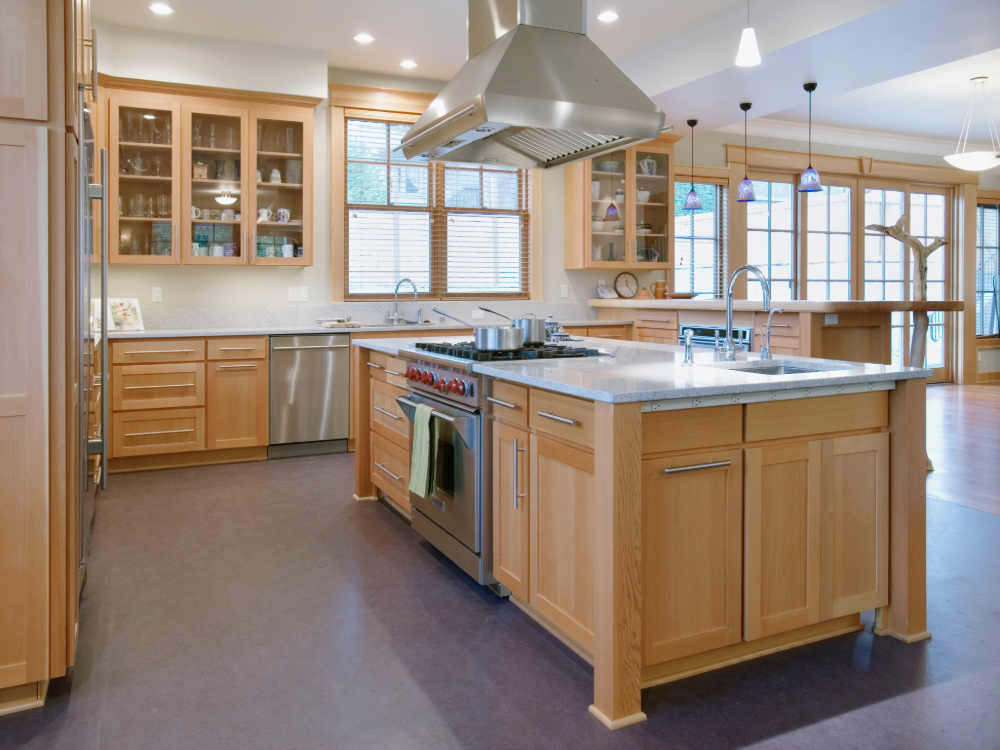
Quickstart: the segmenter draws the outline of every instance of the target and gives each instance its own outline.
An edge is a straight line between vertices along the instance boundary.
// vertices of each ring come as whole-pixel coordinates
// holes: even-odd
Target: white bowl
[[[618,161],[601,161],[596,163],[597,171],[604,172],[617,172],[620,164]]]
[[[647,190],[643,190],[639,189],[641,190],[637,190],[637,198],[638,202],[643,203],[648,202],[651,195],[651,191]]]
[[[592,229],[595,231],[600,231],[604,229],[605,221],[601,220],[600,221],[594,220],[592,223]]]

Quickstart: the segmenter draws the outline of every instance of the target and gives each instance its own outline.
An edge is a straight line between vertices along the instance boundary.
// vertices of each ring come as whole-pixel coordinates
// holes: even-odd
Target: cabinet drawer
[[[408,483],[409,485],[409,452],[376,434],[372,434],[372,482],[405,509],[410,510]]]
[[[678,315],[676,311],[664,312],[658,312],[642,310],[638,310],[634,321],[635,327],[663,329],[678,329]]]
[[[888,393],[883,390],[865,393],[784,401],[754,403],[745,405],[745,441],[750,442],[774,439],[888,427]]]
[[[268,342],[266,337],[254,337],[250,338],[240,338],[212,339],[207,341],[207,359],[212,360],[222,360],[237,359],[241,360],[254,359],[263,359],[267,357]]]
[[[405,388],[407,383],[405,375],[408,366],[405,360],[388,355],[382,352],[370,351],[368,359],[372,378],[400,387]]]
[[[493,381],[493,412],[495,419],[511,423],[526,428],[528,424],[529,399],[528,388],[501,381]]]
[[[114,367],[112,389],[113,396],[112,405],[115,411],[129,410],[205,406],[205,363],[185,364],[129,365]]]
[[[734,445],[741,442],[743,422],[742,406],[738,405],[720,406],[657,412],[647,412],[642,415],[642,455]]]
[[[588,329],[590,336],[594,338],[620,340],[628,340],[627,331],[624,326],[618,327],[609,327],[596,327]]]
[[[800,313],[776,313],[772,318],[772,340],[777,336],[785,336],[798,337],[800,329]],[[764,328],[767,321],[768,313],[756,312],[754,321],[755,327],[758,331]]]
[[[678,345],[678,334],[677,330],[664,329],[636,328],[636,341],[640,342],[673,345]]]
[[[540,433],[545,433],[590,448],[594,447],[594,406],[592,402],[543,390],[532,388],[529,395],[530,412],[529,417],[529,426]]]
[[[195,408],[148,411],[118,412],[113,415],[112,458],[147,455],[164,454],[205,450],[205,408]]]
[[[572,326],[570,327],[564,327],[565,333],[571,336],[580,337],[586,337],[589,335],[587,327],[576,327]]]
[[[409,392],[382,381],[372,379],[371,384],[371,396],[373,429],[379,434],[401,447],[408,448],[409,444],[409,422],[396,400],[397,396],[406,396]]]
[[[186,362],[201,361],[205,359],[205,340],[185,339],[155,339],[157,340],[114,341],[112,348],[112,364],[134,364],[165,362]]]
[[[772,330],[771,341],[771,351],[772,355],[800,356],[800,340],[798,337],[784,336],[777,336]],[[754,338],[754,352],[760,352],[766,340],[767,339],[758,332]]]

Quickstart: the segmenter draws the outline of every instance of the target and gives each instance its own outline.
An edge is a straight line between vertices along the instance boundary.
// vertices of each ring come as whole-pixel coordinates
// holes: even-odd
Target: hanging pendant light
[[[694,158],[693,154],[694,148],[694,127],[698,124],[698,120],[694,119],[689,119],[687,123],[691,129],[691,177],[690,190],[683,206],[683,210],[701,210],[702,206],[698,194],[694,188],[693,176],[694,172]]]
[[[973,91],[960,135],[955,154],[943,157],[952,166],[969,171],[980,171],[1000,166],[1000,139],[989,106],[985,88],[987,77],[977,77],[970,80],[973,85]],[[992,151],[982,151],[966,152],[966,146],[971,125],[977,87],[981,90],[991,142]]]
[[[618,222],[620,218],[618,211],[613,201],[609,206],[606,212],[605,218],[604,220],[608,222]]]
[[[739,107],[744,111],[745,128],[744,137],[745,157],[744,161],[745,165],[745,176],[738,186],[737,193],[737,202],[751,202],[756,201],[753,182],[748,179],[747,172],[748,157],[747,156],[747,114],[752,105],[750,102],[742,102]]]
[[[230,191],[223,191],[222,195],[215,198],[216,202],[223,205],[230,205],[236,202],[237,199],[230,194]]]
[[[756,66],[762,63],[757,44],[754,30],[750,25],[750,1],[747,1],[747,26],[743,29],[737,56],[735,62],[735,66],[746,67]]]
[[[811,160],[811,140],[812,92],[816,90],[817,85],[814,81],[803,85],[804,90],[809,93],[809,133],[808,137],[809,159],[809,166],[801,175],[798,192],[818,192],[822,190],[819,176],[817,171],[812,167]]]

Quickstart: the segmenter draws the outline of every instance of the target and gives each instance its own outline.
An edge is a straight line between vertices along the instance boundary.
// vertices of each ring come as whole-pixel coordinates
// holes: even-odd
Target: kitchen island
[[[611,729],[643,720],[641,689],[811,642],[861,630],[859,612],[876,609],[876,632],[910,642],[926,638],[925,577],[924,400],[928,370],[783,357],[767,362],[742,353],[734,363],[720,362],[714,352],[695,350],[693,366],[684,366],[681,347],[588,339],[580,345],[602,348],[602,357],[469,364],[496,405],[483,429],[492,437],[492,479],[483,492],[492,516],[492,574],[511,594],[511,600],[594,666],[593,714]],[[396,463],[379,462],[403,481],[395,492],[404,493],[409,453],[393,411],[396,389],[405,395],[406,377],[384,384],[386,364],[396,373],[421,358],[410,338],[354,341],[380,383],[368,391],[383,399],[358,414],[377,447],[388,428],[400,433],[390,447]],[[375,483],[385,486],[360,440],[356,457],[356,492],[359,499],[375,495]]]

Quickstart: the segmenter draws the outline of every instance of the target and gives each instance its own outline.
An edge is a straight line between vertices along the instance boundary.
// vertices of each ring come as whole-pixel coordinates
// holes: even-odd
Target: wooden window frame
[[[721,174],[722,170],[696,165],[694,169],[694,183],[713,185],[724,189],[722,200],[726,201],[720,221],[718,242],[722,246],[717,248],[716,254],[722,262],[716,270],[714,282],[714,298],[724,298],[730,265],[729,258],[731,207],[728,175]],[[676,291],[677,261],[677,239],[679,235],[676,207],[671,216],[671,234],[668,238],[670,247],[673,254],[672,291]],[[675,180],[673,187],[676,206],[676,191],[691,183],[690,176],[687,182]],[[690,166],[687,173],[690,175]]]
[[[991,195],[985,192],[978,197],[976,211],[978,215],[978,208],[994,208],[1000,211],[1000,191],[995,191],[997,195]],[[979,263],[978,257],[980,245],[978,239],[978,219],[977,221],[976,236],[974,237],[976,248],[976,257],[973,272],[978,277],[977,270]],[[981,341],[996,340],[996,334],[978,335],[979,324],[976,320],[977,341]],[[975,288],[975,295],[972,303],[974,308],[978,308],[978,299],[979,295],[978,286],[978,278],[973,281]]]

